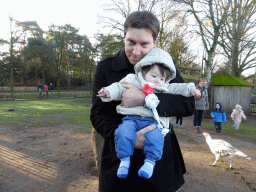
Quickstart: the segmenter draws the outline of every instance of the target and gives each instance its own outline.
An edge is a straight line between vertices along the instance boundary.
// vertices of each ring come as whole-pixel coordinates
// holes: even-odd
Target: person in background
[[[131,158],[129,173],[126,179],[120,179],[117,175],[120,162],[115,150],[114,135],[115,131],[122,122],[124,115],[118,114],[116,110],[117,105],[121,104],[124,108],[129,108],[137,106],[144,106],[146,94],[135,86],[131,84],[122,84],[127,90],[123,93],[121,101],[103,102],[97,95],[101,88],[108,86],[123,79],[126,75],[135,73],[134,66],[153,49],[156,45],[157,38],[160,30],[160,23],[156,16],[151,12],[147,11],[135,11],[126,18],[124,25],[124,41],[125,47],[114,56],[106,58],[98,63],[95,75],[93,89],[92,105],[90,117],[93,126],[98,133],[104,138],[104,142],[101,157],[101,167],[99,174],[99,192],[137,192],[146,191],[171,192],[176,191],[185,183],[183,174],[187,173],[177,138],[173,129],[171,127],[169,133],[167,133],[164,139],[163,156],[155,166],[153,176],[147,180],[138,176],[138,171],[144,163],[145,157],[142,149],[144,148],[145,134],[157,127],[154,125],[148,126],[137,132],[136,137],[133,156]],[[168,93],[155,93],[160,103],[158,104],[157,111],[160,117],[168,117],[180,115],[184,117],[192,115],[194,111],[195,103],[194,97],[184,97],[180,95],[175,95]],[[176,68],[176,78],[169,83],[182,83],[184,82]]]
[[[232,114],[231,112],[231,117],[234,122],[233,128],[235,129],[233,130],[239,131],[239,127],[243,118],[245,120],[247,119],[242,109],[242,106],[238,104],[235,106],[235,110],[234,108]]]
[[[42,95],[42,88],[40,86],[39,91],[39,96],[41,99]]]
[[[196,133],[200,133],[200,129],[202,121],[204,110],[208,110],[209,108],[208,94],[206,86],[207,85],[207,81],[206,78],[202,78],[196,86],[197,88],[197,85],[201,93],[201,97],[200,98],[196,98],[195,107],[194,118],[193,122],[194,128],[194,132]]]
[[[213,119],[214,125],[215,125],[216,133],[221,133],[222,126],[222,122],[226,122],[226,115],[224,111],[223,109],[222,111],[222,104],[219,102],[217,102],[215,106],[215,107],[216,108],[211,111],[210,115]]]
[[[55,96],[54,95],[53,90],[54,92],[54,87],[52,83],[50,83],[50,87],[51,97]]]
[[[48,99],[48,86],[46,84],[45,87],[46,96]]]
[[[182,116],[177,116],[176,119],[176,127],[181,126],[179,127],[182,128],[182,124],[183,118]],[[180,121],[180,125],[179,124]]]

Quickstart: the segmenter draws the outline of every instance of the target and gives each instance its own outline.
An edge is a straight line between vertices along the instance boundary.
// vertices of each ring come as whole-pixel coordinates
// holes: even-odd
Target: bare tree
[[[164,41],[166,40],[171,33],[170,32],[178,23],[174,21],[180,16],[178,11],[174,9],[174,5],[171,1],[167,0],[122,0],[116,1],[118,0],[112,0],[112,3],[108,3],[103,6],[103,9],[107,15],[109,12],[110,14],[106,16],[99,16],[99,23],[103,23],[105,28],[109,28],[111,33],[118,33],[118,35],[123,34],[123,25],[125,20],[131,12],[139,10],[145,10],[152,11],[159,19],[161,23],[159,36],[158,41],[158,45],[161,49],[165,45]]]
[[[213,62],[220,35],[221,29],[227,18],[227,13],[230,8],[232,0],[175,0],[173,1],[186,5],[186,11],[194,16],[196,23],[197,28],[195,29],[195,33],[200,36],[205,50],[207,54],[207,58],[205,58],[206,66],[206,77],[209,83],[210,82]]]
[[[172,56],[170,49],[176,46],[172,42],[176,41],[176,45],[178,42],[178,38],[183,35],[182,42],[179,46],[183,43],[189,45],[190,38],[185,38],[186,31],[187,27],[186,17],[176,4],[169,0],[123,0],[115,1],[117,0],[112,0],[112,3],[104,4],[104,11],[107,13],[105,14],[112,13],[112,15],[104,16],[100,16],[100,22],[104,23],[105,27],[109,28],[111,33],[113,33],[116,35],[123,35],[123,24],[128,15],[133,11],[140,10],[146,10],[151,11],[159,18],[160,22],[160,30],[157,43],[157,46],[169,52]],[[184,52],[179,52],[180,55],[175,54],[177,59],[178,58],[180,59],[176,61],[180,64],[181,58],[182,53],[184,56]],[[192,63],[191,58],[188,62]]]
[[[256,0],[232,0],[231,9],[231,13],[228,17],[228,19],[225,25],[222,29],[222,36],[220,44],[223,49],[224,54],[228,61],[228,65],[227,67],[233,76],[240,78],[241,74],[244,70],[252,68],[256,66],[256,57],[251,55],[255,55],[256,51],[256,30],[255,32],[256,24]]]
[[[139,10],[145,10],[152,11],[156,5],[160,0],[111,0],[111,3],[108,3],[104,4],[103,9],[105,11],[105,15],[103,16],[99,16],[98,14],[99,21],[98,19],[98,23],[104,23],[104,28],[109,28],[111,33],[123,34],[124,31],[123,26],[125,20],[128,16],[128,15],[134,11]]]
[[[195,51],[191,49],[190,39],[187,38],[189,38],[186,34],[187,31],[185,30],[180,30],[180,28],[176,27],[172,32],[171,38],[166,45],[167,51],[172,57],[175,61],[176,63],[176,67],[182,72],[188,74],[194,64],[196,63],[197,55]]]

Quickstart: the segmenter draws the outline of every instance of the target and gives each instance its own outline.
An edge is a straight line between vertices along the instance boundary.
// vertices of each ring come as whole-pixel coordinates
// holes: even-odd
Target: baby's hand
[[[96,96],[101,97],[110,97],[109,93],[106,88],[102,88],[98,93],[98,95]]]
[[[190,94],[193,96],[197,97],[197,98],[201,97],[201,92],[197,89],[193,87],[190,89]]]
[[[212,118],[216,117],[214,116],[213,114]]]

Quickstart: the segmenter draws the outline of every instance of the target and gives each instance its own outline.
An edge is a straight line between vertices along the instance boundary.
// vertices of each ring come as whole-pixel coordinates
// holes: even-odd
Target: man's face
[[[127,32],[124,40],[125,44],[125,52],[128,59],[133,66],[137,64],[149,51],[153,49],[155,45],[155,40],[154,42],[153,36],[151,31],[147,29],[144,29],[130,28]]]

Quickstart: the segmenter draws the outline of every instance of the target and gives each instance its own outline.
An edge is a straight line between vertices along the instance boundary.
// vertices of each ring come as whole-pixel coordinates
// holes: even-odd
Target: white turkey
[[[233,157],[240,156],[246,158],[247,160],[251,160],[251,158],[247,155],[233,147],[231,144],[223,140],[219,139],[212,139],[209,133],[205,132],[203,132],[203,134],[206,139],[206,141],[208,145],[209,146],[211,151],[215,156],[215,162],[211,165],[215,165],[219,158],[221,157],[225,157],[229,159],[230,164],[230,168],[232,168],[231,162],[231,158]]]

